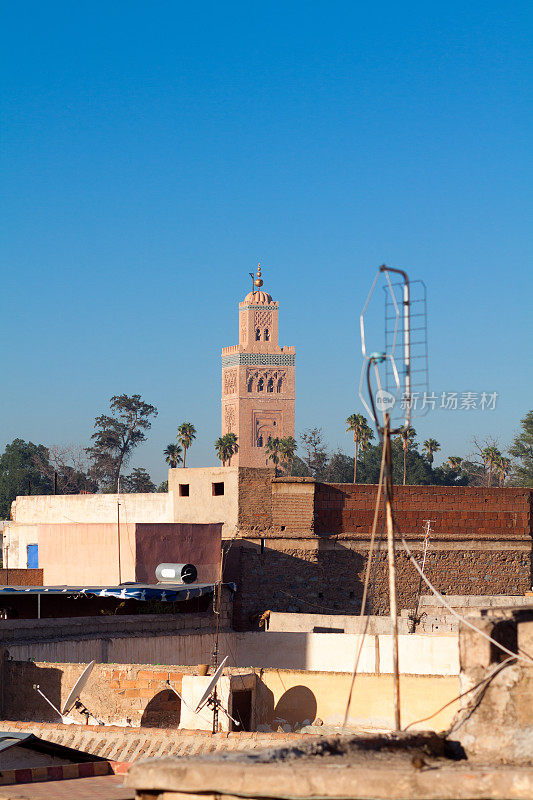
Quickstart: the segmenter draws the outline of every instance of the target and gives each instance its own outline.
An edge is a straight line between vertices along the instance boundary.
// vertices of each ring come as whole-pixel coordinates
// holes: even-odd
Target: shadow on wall
[[[362,595],[366,559],[363,554],[345,547],[330,537],[323,535],[314,540],[315,548],[298,549],[296,541],[289,552],[269,549],[267,539],[264,547],[245,540],[232,552],[231,569],[223,577],[236,581],[238,588],[234,603],[234,624],[237,630],[257,630],[262,615],[269,610],[298,613],[331,614],[353,614],[359,612]],[[238,569],[236,563],[237,553],[239,560]]]
[[[3,709],[3,719],[42,722],[60,722],[60,718],[42,696],[31,687],[38,685],[43,693],[59,710],[61,706],[61,687],[63,674],[61,670],[53,667],[39,667],[31,662],[18,662],[8,660],[4,662]]]
[[[268,725],[275,730],[280,726],[288,723],[293,731],[304,723],[310,724],[316,719],[317,709],[317,701],[315,695],[307,686],[301,685],[293,686],[282,694],[277,703],[274,702],[274,694],[263,682],[259,680],[256,696],[256,724]]]
[[[178,727],[180,721],[181,711],[181,702],[178,697],[171,689],[160,691],[148,702],[141,718],[141,727],[172,728]]]

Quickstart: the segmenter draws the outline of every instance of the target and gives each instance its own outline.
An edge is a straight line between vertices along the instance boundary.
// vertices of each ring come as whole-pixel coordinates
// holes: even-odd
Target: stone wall
[[[451,735],[460,741],[469,757],[478,757],[488,762],[533,763],[533,600],[528,608],[504,609],[486,609],[466,618],[470,624],[521,657],[514,659],[464,623],[459,628],[462,706],[452,724]]]
[[[239,545],[238,591],[235,604],[235,625],[241,629],[256,627],[260,616],[267,610],[335,614],[356,613],[360,609],[377,486],[320,484],[311,479],[279,478],[272,481],[272,528],[259,534],[250,528],[241,530]],[[532,490],[462,487],[404,486],[395,488],[394,503],[396,522],[417,557],[422,558],[425,520],[431,519],[431,531],[426,562],[426,574],[440,592],[455,595],[523,595],[531,586],[531,520]],[[427,593],[406,553],[398,542],[397,549],[398,598],[400,609],[413,608],[421,588]],[[385,541],[376,561],[370,610],[375,614],[388,613],[388,579]],[[381,515],[378,520],[378,536],[383,527]]]
[[[167,681],[181,694],[184,676],[197,675],[197,667],[144,664],[96,664],[81,695],[81,700],[93,715],[108,724],[141,727],[172,728],[178,737],[177,725],[187,722],[185,715],[182,723],[180,699],[168,686]],[[265,668],[255,670],[257,686],[252,717],[261,730],[278,730],[280,724],[285,731],[294,731],[319,719],[326,725],[342,725],[352,674],[347,671],[325,672]],[[4,665],[4,698],[3,719],[43,723],[55,723],[59,721],[57,714],[33,688],[36,684],[57,708],[61,707],[84,668],[83,664],[6,661]],[[455,675],[409,675],[400,678],[402,717],[405,725],[422,720],[459,695],[459,677]],[[350,727],[358,726],[386,728],[392,726],[392,674],[366,674],[357,675],[348,722]],[[449,724],[458,704],[454,703],[425,725],[424,729],[441,730]],[[237,671],[232,671],[232,691],[239,691],[240,683]],[[82,725],[85,718],[75,710],[69,715]],[[12,725],[5,725],[3,729],[12,730]],[[129,735],[126,727],[122,734]]]
[[[272,479],[274,475],[274,469],[238,468],[238,496],[239,500],[238,511],[238,526],[240,530],[248,530],[254,532],[263,532],[272,530],[272,508],[273,498]]]

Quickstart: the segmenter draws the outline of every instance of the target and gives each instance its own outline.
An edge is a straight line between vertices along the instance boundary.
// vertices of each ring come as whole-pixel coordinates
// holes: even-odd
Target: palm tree
[[[220,437],[215,441],[214,445],[217,455],[217,456],[222,463],[224,467],[227,459],[227,446],[224,437]]]
[[[481,455],[485,469],[488,469],[488,487],[492,486],[491,485],[492,474],[499,461],[502,457],[502,453],[494,444],[486,447],[481,451]]]
[[[372,429],[368,426],[366,418],[361,414],[354,413],[346,419],[347,428],[345,432],[353,432],[353,437],[355,445],[354,478],[354,483],[356,483],[358,453],[360,446],[363,452],[367,449],[369,442],[374,436]]]
[[[403,450],[403,485],[407,484],[406,483],[406,459],[407,453],[413,444],[416,436],[416,430],[411,426],[402,429],[398,438],[401,442]]]
[[[267,442],[265,447],[265,451],[267,455],[267,461],[270,460],[273,462],[275,469],[275,476],[278,477],[278,466],[280,459],[280,439],[277,437],[273,438],[269,438]]]
[[[496,464],[496,468],[499,474],[499,486],[502,487],[506,477],[511,473],[512,467],[511,461],[508,457],[501,456]]]
[[[182,450],[181,446],[176,444],[171,443],[167,445],[167,446],[164,452],[166,462],[170,465],[171,468],[176,468],[178,464],[182,462]]]
[[[185,422],[178,426],[178,433],[177,438],[183,448],[183,459],[182,466],[185,467],[185,461],[187,449],[191,446],[193,441],[196,437],[196,428],[189,422]]]
[[[432,465],[434,458],[434,453],[441,449],[440,443],[434,438],[428,438],[423,444],[423,449],[426,453],[428,462]]]
[[[457,473],[461,472],[461,465],[463,460],[462,457],[456,456],[450,456],[447,460],[447,464],[451,470]]]
[[[234,433],[230,432],[222,437],[224,441],[225,445],[226,460],[228,460],[228,465],[231,466],[231,460],[232,456],[238,452],[239,447],[237,441],[237,437]]]
[[[280,438],[279,451],[280,457],[282,462],[286,468],[287,474],[289,474],[297,447],[296,440],[291,436],[289,436]]]

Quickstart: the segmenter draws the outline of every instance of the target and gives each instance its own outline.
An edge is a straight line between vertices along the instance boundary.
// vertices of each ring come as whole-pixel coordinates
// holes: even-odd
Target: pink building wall
[[[38,525],[39,559],[39,567],[43,569],[43,585],[114,585],[119,582],[117,525],[109,523],[66,523]],[[135,581],[135,523],[124,524],[120,524],[121,581]]]
[[[130,581],[152,584],[156,582],[155,569],[159,563],[194,563],[198,569],[198,581],[203,582],[217,581],[220,563],[222,523],[124,523],[120,525],[120,577],[117,525],[109,523],[62,523],[38,525],[39,566],[43,571],[43,585],[78,585],[95,586],[115,585],[121,582]]]

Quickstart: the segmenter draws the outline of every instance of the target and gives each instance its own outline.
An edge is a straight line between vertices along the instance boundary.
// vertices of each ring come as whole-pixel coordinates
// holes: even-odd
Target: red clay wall
[[[501,488],[414,486],[399,486],[394,488],[394,506],[396,523],[405,535],[419,537],[422,533],[425,520],[430,519],[433,535],[437,537],[444,536],[448,539],[519,539],[531,536],[531,515],[532,491],[526,488]],[[377,488],[371,485],[322,484],[318,483],[315,490],[314,506],[315,534],[361,534],[366,537],[372,524]]]
[[[43,586],[43,570],[39,568],[32,568],[30,569],[0,569],[0,585],[5,586]]]

